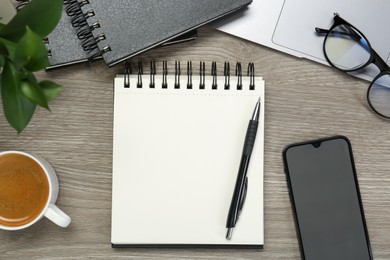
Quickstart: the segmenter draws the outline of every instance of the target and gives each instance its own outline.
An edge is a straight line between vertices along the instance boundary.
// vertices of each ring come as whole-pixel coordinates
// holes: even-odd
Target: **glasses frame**
[[[328,29],[324,29],[316,27],[315,30],[318,34],[326,34],[324,39],[323,50],[324,55],[329,64],[333,67],[341,71],[346,72],[352,72],[360,70],[366,67],[371,64],[376,65],[380,71],[378,75],[374,77],[370,84],[366,95],[367,101],[371,109],[377,114],[385,118],[390,119],[390,115],[388,116],[381,113],[375,109],[371,102],[369,98],[369,94],[374,82],[379,78],[385,75],[390,75],[390,68],[387,64],[372,47],[366,36],[358,29],[354,26],[339,16],[336,12],[334,15],[334,24]],[[344,25],[350,27],[361,35],[367,43],[370,53],[370,57],[366,63],[356,68],[352,69],[342,69],[336,66],[332,63],[327,55],[326,51],[325,46],[326,41],[333,29],[340,25]]]

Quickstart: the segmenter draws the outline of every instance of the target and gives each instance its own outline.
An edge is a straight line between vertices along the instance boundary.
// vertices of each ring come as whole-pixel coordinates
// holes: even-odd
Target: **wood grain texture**
[[[200,61],[205,61],[208,75],[211,62],[240,61],[245,64],[251,61],[255,62],[256,74],[266,79],[265,130],[265,175],[264,179],[265,217],[265,243],[263,251],[247,250],[165,249],[112,249],[110,243],[111,211],[113,80],[116,74],[122,74],[124,63],[110,68],[100,61],[89,64],[80,64],[45,72],[38,73],[40,79],[51,79],[63,85],[64,89],[59,97],[50,104],[52,113],[39,108],[28,127],[19,135],[5,123],[4,115],[0,115],[0,150],[16,149],[38,154],[50,161],[59,175],[60,185],[59,206],[73,218],[69,228],[61,229],[45,219],[25,230],[16,232],[0,231],[0,254],[2,259],[14,258],[39,259],[45,258],[104,259],[250,259],[299,259],[300,255],[281,156],[283,148],[289,143],[339,134],[347,136],[352,143],[374,259],[390,259],[390,130],[390,122],[377,117],[369,108],[365,98],[368,82],[351,77],[326,66],[289,56],[208,28],[201,28],[196,41],[154,49],[137,57],[133,61],[141,60],[147,62],[152,59],[159,63],[157,70],[161,72],[160,61],[167,60],[172,71],[175,59],[184,62],[191,59],[195,65]],[[222,65],[217,70],[222,74]],[[194,67],[196,75],[198,65]]]

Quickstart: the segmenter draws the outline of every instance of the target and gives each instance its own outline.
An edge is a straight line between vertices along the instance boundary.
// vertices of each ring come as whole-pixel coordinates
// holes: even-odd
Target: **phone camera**
[[[314,142],[312,145],[316,148],[319,148],[321,145],[321,141],[316,141],[318,142]]]

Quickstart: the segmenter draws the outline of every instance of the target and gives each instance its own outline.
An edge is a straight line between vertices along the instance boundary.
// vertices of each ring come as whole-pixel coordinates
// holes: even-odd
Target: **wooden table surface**
[[[51,79],[64,86],[59,97],[51,103],[51,113],[39,107],[28,127],[19,135],[6,123],[4,116],[0,113],[0,150],[16,149],[38,154],[50,161],[58,174],[60,182],[60,192],[57,205],[72,217],[72,224],[64,230],[44,218],[30,228],[15,232],[0,231],[0,258],[37,258],[111,259],[115,258],[134,259],[300,259],[299,249],[281,156],[283,148],[289,143],[340,134],[347,136],[352,144],[374,259],[390,259],[390,123],[375,115],[368,107],[365,96],[369,83],[337,71],[329,67],[287,55],[208,28],[200,28],[198,39],[194,41],[155,49],[134,58],[133,62],[154,60],[160,64],[165,59],[172,68],[175,60],[185,62],[190,59],[196,64],[202,60],[209,66],[213,60],[221,64],[225,61],[246,63],[251,61],[255,62],[256,76],[263,76],[266,81],[264,197],[265,215],[265,245],[262,251],[239,249],[112,249],[110,244],[111,216],[113,94],[113,78],[124,71],[124,63],[109,68],[101,60],[90,64],[79,64],[37,74],[40,79]],[[222,66],[218,66],[218,72],[222,74]]]

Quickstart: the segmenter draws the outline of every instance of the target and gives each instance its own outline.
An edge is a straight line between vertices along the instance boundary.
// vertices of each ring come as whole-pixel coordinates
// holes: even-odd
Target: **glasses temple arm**
[[[329,30],[317,27],[315,27],[315,29],[316,33],[321,34],[325,34],[329,32]]]
[[[363,38],[361,36],[353,32],[351,33],[340,31],[332,31],[325,29],[316,27],[315,30],[317,34],[327,34],[327,33],[343,35],[344,36],[348,36],[352,38],[357,41],[359,41]]]
[[[336,34],[350,37],[360,44],[362,47],[368,51],[370,51],[370,49],[367,44],[366,40],[358,34],[352,31],[352,33],[341,31],[332,31],[325,29],[317,27],[316,26],[315,30],[317,34]]]
[[[374,59],[373,63],[375,63],[377,65],[381,72],[386,71],[390,71],[390,67],[389,66],[379,55],[378,53],[373,50]]]

